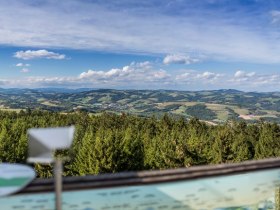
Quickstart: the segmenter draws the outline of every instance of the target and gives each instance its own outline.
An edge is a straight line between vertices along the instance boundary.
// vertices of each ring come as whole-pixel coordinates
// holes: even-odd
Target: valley
[[[15,111],[19,110],[34,109],[65,112],[82,111],[86,111],[95,114],[106,111],[106,112],[134,114],[140,116],[161,116],[166,113],[177,117],[189,118],[194,117],[213,123],[221,123],[230,120],[245,120],[251,122],[262,120],[273,122],[280,122],[280,92],[261,93],[257,92],[244,92],[230,89],[207,91],[186,91],[164,90],[125,90],[103,89],[92,90],[88,89],[73,90],[69,89],[54,89],[42,88],[40,89],[0,89],[0,108],[3,110],[11,110]]]

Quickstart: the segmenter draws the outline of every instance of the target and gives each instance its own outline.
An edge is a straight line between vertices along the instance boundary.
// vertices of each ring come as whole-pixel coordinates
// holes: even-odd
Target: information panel
[[[82,190],[63,192],[63,210],[143,210],[165,210],[208,209],[225,209],[231,207],[238,208],[271,209],[275,208],[274,196],[280,184],[280,169],[246,173],[237,175],[223,176],[210,178],[198,179],[190,181],[169,182],[158,184],[152,184],[140,186],[119,187],[90,190]],[[54,205],[54,193],[37,193],[35,194],[22,194],[0,199],[1,209],[10,210],[20,209],[21,210],[55,210]]]

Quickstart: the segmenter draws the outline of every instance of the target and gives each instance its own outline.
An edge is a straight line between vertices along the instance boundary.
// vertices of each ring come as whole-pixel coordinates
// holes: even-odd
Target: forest
[[[85,112],[62,113],[36,110],[28,110],[18,112],[0,111],[0,162],[21,163],[26,163],[28,152],[27,129],[39,127],[51,127],[75,125],[76,130],[73,145],[69,151],[60,151],[55,155],[69,157],[64,164],[64,176],[71,176],[106,173],[112,173],[124,171],[131,171],[188,167],[198,165],[239,162],[254,159],[260,159],[280,156],[280,126],[275,123],[260,121],[256,123],[247,123],[243,121],[230,121],[217,125],[210,125],[195,118],[190,119],[180,118],[165,115],[160,118],[154,117],[140,117],[135,115],[104,113],[96,115]],[[52,165],[34,165],[38,177],[52,177]]]

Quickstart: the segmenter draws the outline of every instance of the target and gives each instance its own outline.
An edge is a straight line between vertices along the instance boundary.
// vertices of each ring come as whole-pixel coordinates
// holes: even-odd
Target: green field
[[[154,90],[108,90],[110,89],[81,91],[76,90],[72,92],[70,90],[55,92],[56,91],[29,89],[0,89],[1,96],[0,99],[0,106],[2,110],[18,111],[29,109],[37,109],[44,110],[66,112],[64,113],[80,110],[95,113],[107,111],[115,113],[126,113],[147,116],[161,116],[167,113],[176,116],[181,116],[186,118],[195,117],[211,122],[225,122],[232,119],[237,120],[241,119],[251,121],[264,120],[280,122],[280,96],[279,92],[271,93],[243,92],[235,90],[192,91]]]

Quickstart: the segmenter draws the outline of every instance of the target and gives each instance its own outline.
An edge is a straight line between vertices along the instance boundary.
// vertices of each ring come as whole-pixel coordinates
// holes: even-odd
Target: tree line
[[[240,162],[247,160],[280,156],[280,128],[278,124],[261,121],[257,123],[250,124],[243,121],[229,122],[215,126],[207,124],[195,118],[189,120],[182,118],[175,118],[166,114],[162,118],[150,117],[142,117],[124,114],[118,115],[110,113],[103,113],[99,115],[93,115],[85,112],[67,113],[52,112],[35,110],[19,111],[19,113],[0,111],[0,162],[25,163],[28,156],[27,129],[37,127],[51,127],[75,125],[76,129],[73,145],[69,151],[60,151],[55,155],[68,156],[64,166],[64,175],[69,176],[107,173],[125,171],[131,171],[188,167],[197,165]],[[52,165],[34,164],[38,177],[52,177]]]

